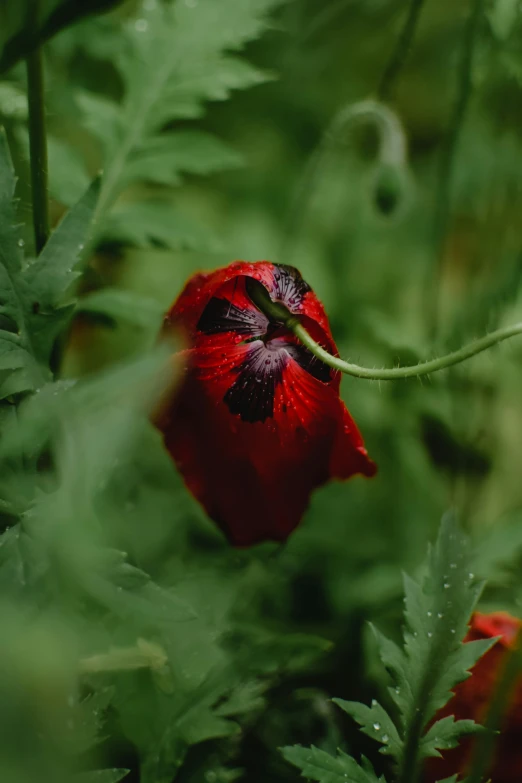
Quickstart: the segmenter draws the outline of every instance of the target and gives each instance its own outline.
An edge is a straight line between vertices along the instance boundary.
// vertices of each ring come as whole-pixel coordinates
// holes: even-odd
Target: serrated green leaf
[[[10,363],[16,366],[9,368],[18,370],[14,385],[8,385],[9,379],[5,378],[0,389],[0,399],[16,392],[33,390],[42,385],[47,376],[46,371],[38,365],[30,322],[31,304],[31,293],[24,278],[22,266],[23,261],[22,242],[19,237],[15,223],[14,196],[16,182],[6,138],[4,131],[0,129],[0,357],[7,356],[3,361],[5,370]]]
[[[0,137],[0,317],[4,320],[0,324],[0,364],[3,370],[12,369],[13,374],[4,378],[0,385],[0,398],[26,391],[33,391],[41,387],[50,376],[48,365],[50,354],[57,335],[71,314],[71,310],[62,306],[64,295],[78,274],[74,268],[82,248],[88,237],[99,192],[99,180],[93,183],[75,207],[70,210],[54,231],[37,259],[24,266],[23,243],[18,237],[15,225],[14,199],[15,179],[4,133]]]
[[[168,200],[149,200],[140,202],[128,202],[119,204],[104,221],[99,234],[105,243],[115,242],[143,247],[157,246],[171,249],[210,250],[216,251],[219,247],[209,231],[178,211]]]
[[[28,267],[25,277],[38,303],[40,312],[46,313],[60,305],[60,300],[80,273],[74,268],[85,246],[91,226],[100,190],[100,179],[96,178],[79,201],[65,216],[53,232],[38,258]]]
[[[375,699],[370,707],[357,702],[351,702],[340,699],[332,699],[335,703],[355,720],[361,727],[362,732],[383,745],[379,752],[398,758],[402,751],[403,742],[391,718],[383,707]]]
[[[297,745],[281,748],[282,755],[287,761],[300,769],[303,777],[322,783],[385,783],[384,777],[378,778],[369,764],[364,768],[348,755],[340,751],[337,758],[315,747],[307,748]]]
[[[408,769],[415,769],[429,748],[421,743],[425,727],[452,696],[452,688],[470,675],[469,671],[478,659],[492,645],[492,639],[462,644],[470,617],[482,588],[474,583],[474,575],[470,572],[468,544],[451,514],[443,518],[436,544],[429,552],[425,577],[422,581],[416,581],[405,575],[405,647],[402,655],[391,642],[384,641],[382,649],[384,664],[394,679],[394,686],[388,690],[399,709],[401,723],[399,734],[404,743],[396,757],[400,769],[405,764],[414,764]],[[445,742],[450,742],[451,728],[455,730],[456,742],[461,733],[458,724],[445,723]]]
[[[257,0],[247,3],[237,0],[223,0],[218,4],[210,0],[199,0],[198,4],[172,3],[152,3],[141,6],[138,18],[130,19],[125,27],[125,45],[117,46],[114,58],[124,83],[124,96],[120,105],[104,97],[82,93],[78,98],[87,126],[102,142],[106,164],[98,213],[105,218],[100,225],[100,238],[145,246],[150,241],[170,247],[194,245],[181,223],[176,227],[172,221],[167,231],[164,220],[141,221],[139,229],[128,212],[112,217],[107,214],[125,186],[138,182],[172,186],[178,183],[181,172],[208,173],[239,165],[239,157],[214,137],[191,130],[164,131],[175,119],[200,117],[205,101],[226,99],[232,90],[251,86],[265,80],[265,75],[230,52],[239,49],[263,31],[268,13],[282,0]],[[234,22],[222,25],[224,18]]]
[[[476,723],[472,720],[456,720],[454,715],[449,715],[434,723],[422,738],[421,743],[421,753],[422,757],[440,757],[441,753],[438,751],[454,748],[458,745],[462,736],[479,733],[485,731],[484,727]]]
[[[208,174],[236,167],[241,164],[241,157],[226,144],[210,134],[195,130],[166,133],[148,138],[129,158],[122,181],[122,185],[129,185],[136,181],[151,182],[162,185],[178,185],[181,181],[181,173]]]

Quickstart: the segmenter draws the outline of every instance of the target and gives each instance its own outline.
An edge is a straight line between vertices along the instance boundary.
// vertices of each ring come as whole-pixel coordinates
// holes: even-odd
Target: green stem
[[[45,118],[43,71],[41,47],[37,47],[28,56],[26,61],[28,88],[30,159],[32,190],[33,218],[36,254],[40,253],[47,241],[49,234],[48,186],[47,187],[48,173],[47,148]]]
[[[407,16],[405,22],[390,59],[383,73],[378,90],[378,95],[380,99],[384,101],[388,100],[393,87],[407,59],[425,0],[411,0]]]
[[[256,306],[272,321],[281,323],[295,335],[300,341],[314,356],[333,369],[348,375],[369,380],[394,380],[424,376],[460,363],[511,337],[522,334],[522,323],[517,324],[499,329],[447,355],[411,366],[382,369],[365,368],[345,361],[329,353],[313,339],[303,325],[299,316],[292,313],[282,303],[272,301],[266,289],[258,281],[248,278],[247,283],[248,294]]]
[[[448,225],[451,212],[451,195],[455,160],[461,133],[472,90],[472,72],[478,35],[479,25],[483,10],[484,0],[472,0],[472,7],[463,41],[463,47],[458,79],[458,87],[457,96],[450,123],[446,144],[443,150],[438,171],[433,231],[434,237],[433,244],[435,256],[433,269],[430,269],[426,286],[426,304],[432,333],[436,333],[439,310],[440,282]]]

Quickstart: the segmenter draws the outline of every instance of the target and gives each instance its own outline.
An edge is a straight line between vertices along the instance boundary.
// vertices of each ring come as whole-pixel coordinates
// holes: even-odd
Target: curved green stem
[[[367,123],[373,125],[378,135],[378,145],[377,160],[380,167],[389,167],[395,171],[407,173],[407,141],[406,134],[399,117],[391,108],[377,100],[371,98],[343,107],[335,116],[309,160],[306,166],[288,216],[279,255],[287,263],[296,237],[299,233],[300,226],[305,220],[310,195],[314,193],[317,184],[320,180],[330,154],[338,145],[345,144],[350,132],[360,123]],[[404,181],[403,186],[408,186]]]
[[[314,356],[333,369],[348,375],[368,380],[396,380],[424,376],[460,363],[511,337],[522,334],[522,322],[499,329],[447,355],[411,366],[379,369],[367,368],[350,363],[332,355],[313,339],[303,325],[299,316],[290,312],[284,304],[272,300],[263,285],[249,278],[247,284],[248,293],[253,302],[271,321],[281,323],[295,335],[300,341]]]
[[[353,376],[370,380],[392,380],[423,376],[444,369],[462,362],[509,338],[522,333],[522,323],[499,329],[447,355],[411,366],[399,367],[391,369],[374,369],[361,367],[344,361],[331,355],[312,339],[302,324],[298,322],[289,327],[295,335],[314,355],[332,368]]]
[[[36,254],[40,253],[47,241],[49,234],[49,212],[47,187],[48,170],[44,94],[42,50],[38,47],[28,55],[26,62],[27,70],[28,93],[30,158],[33,211],[33,219]]]

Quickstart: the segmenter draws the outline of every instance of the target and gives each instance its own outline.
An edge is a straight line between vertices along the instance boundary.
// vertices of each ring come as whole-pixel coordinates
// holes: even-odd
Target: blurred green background
[[[59,456],[42,470],[55,494],[56,460],[65,464],[58,501],[38,506],[41,487],[30,468],[15,471],[22,523],[8,515],[0,574],[6,586],[4,670],[0,768],[6,783],[68,779],[63,756],[80,759],[80,768],[130,768],[129,781],[200,783],[291,781],[299,777],[276,752],[279,746],[298,742],[372,752],[328,700],[333,697],[368,700],[378,687],[369,620],[396,636],[400,627],[403,570],[415,571],[447,508],[455,508],[476,549],[476,573],[489,579],[483,606],[517,612],[522,554],[522,465],[521,344],[515,339],[458,367],[426,379],[381,384],[344,377],[341,392],[380,471],[374,479],[330,485],[316,492],[304,522],[283,547],[267,545],[235,554],[186,493],[156,435],[143,423],[130,438],[124,424],[78,397],[67,414],[41,405],[46,417],[68,416],[54,447]],[[204,132],[220,139],[231,149],[199,149],[205,165],[181,165],[175,182],[149,184],[144,176],[120,187],[79,287],[80,299],[73,325],[62,343],[62,376],[71,379],[116,367],[115,384],[121,363],[151,349],[161,317],[192,273],[242,259],[295,264],[325,304],[341,356],[368,367],[408,364],[446,352],[489,330],[521,319],[522,97],[522,14],[515,0],[485,1],[476,27],[463,116],[456,127],[473,2],[426,0],[405,62],[386,97],[408,149],[405,161],[383,162],[379,126],[372,118],[343,124],[341,119],[360,101],[379,99],[379,85],[395,50],[410,4],[404,0],[298,0],[270,5],[267,26],[253,34],[243,54],[256,69],[248,89],[220,95],[218,86],[204,110],[164,116],[167,130]],[[129,41],[150,34],[156,2],[125,2],[108,14],[90,17],[62,31],[45,45],[52,213],[55,222],[100,167],[110,172],[111,159],[96,133],[104,136],[136,75],[122,76],[119,57]],[[26,246],[31,247],[23,66],[18,63],[0,82],[0,110],[19,177],[19,209]],[[162,665],[112,675],[98,672],[76,686],[77,663],[113,645],[133,649],[142,636],[165,649],[172,682],[162,683]],[[107,548],[128,552],[128,566],[149,573],[158,589],[126,584],[122,563],[106,563],[109,587],[90,585]],[[218,24],[233,31],[241,0],[213,0]],[[194,11],[194,36],[213,36],[204,15],[205,0],[185,0],[183,13]],[[173,594],[197,616],[177,620],[163,604]],[[143,95],[156,72],[143,49]],[[113,433],[118,455],[98,461]],[[90,742],[68,737],[89,721]],[[40,748],[41,721],[57,734]],[[107,470],[104,486],[84,478]],[[128,401],[129,422],[136,417],[136,402]],[[168,615],[150,620],[157,603]],[[116,603],[122,585],[129,604]],[[26,521],[29,508],[44,521]],[[183,717],[197,707],[193,725]],[[50,696],[37,690],[52,681]],[[23,611],[36,623],[24,626]]]

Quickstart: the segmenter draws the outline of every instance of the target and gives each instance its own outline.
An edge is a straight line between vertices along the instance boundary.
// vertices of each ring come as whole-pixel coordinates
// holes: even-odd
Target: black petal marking
[[[323,363],[315,358],[305,347],[291,343],[278,341],[278,344],[256,340],[251,346],[245,359],[237,370],[238,376],[224,396],[224,401],[232,414],[240,416],[241,420],[249,423],[262,422],[274,416],[274,399],[277,386],[282,382],[283,373],[289,361],[294,360],[307,372],[321,382],[327,383],[331,380],[330,369]]]
[[[311,287],[304,281],[300,273],[296,268],[286,265],[275,265],[274,274],[274,289],[272,293],[272,298],[281,301],[291,310],[299,309],[306,293],[311,291]]]
[[[290,355],[302,368],[318,380],[324,383],[329,383],[331,379],[331,370],[325,363],[318,359],[303,345],[293,344],[287,343],[285,349]]]
[[[247,335],[255,336],[263,334],[267,331],[268,320],[258,309],[245,309],[237,307],[230,300],[213,297],[206,306],[197,324],[197,329],[207,334],[214,334],[232,331]]]
[[[224,401],[232,414],[240,416],[241,420],[250,423],[263,422],[268,418],[273,416],[275,391],[277,386],[282,380],[283,372],[290,358],[287,352],[280,348],[274,349],[260,341],[256,341],[250,349],[246,358],[240,367],[237,379],[225,394]]]

